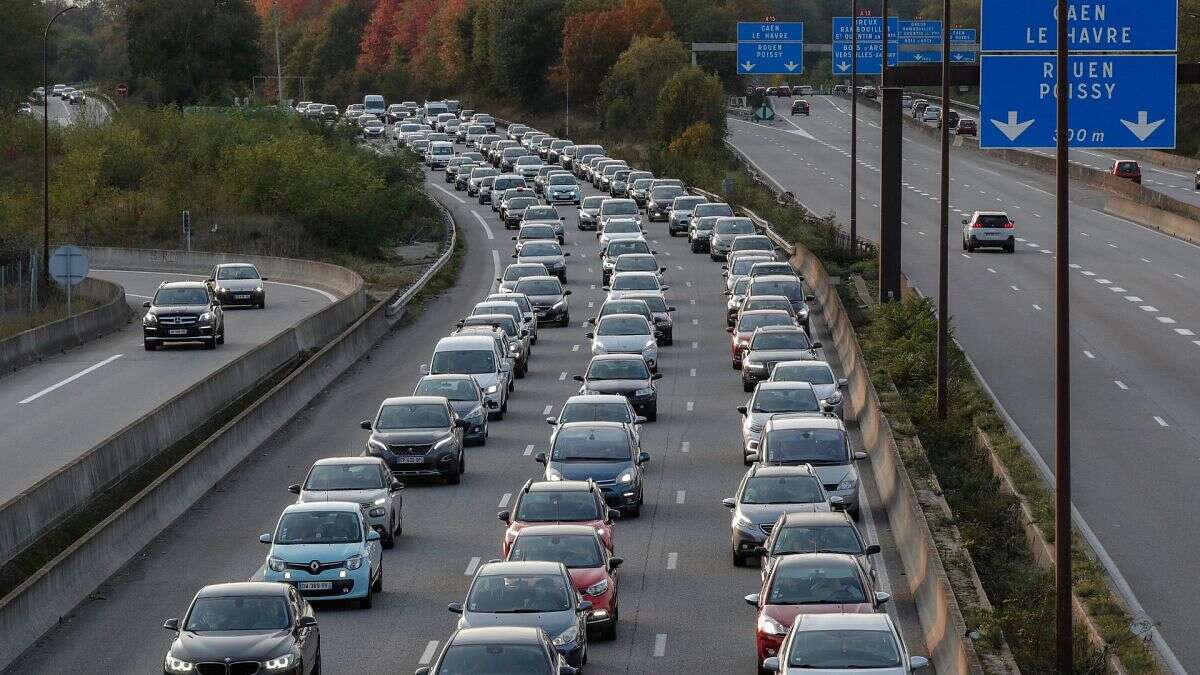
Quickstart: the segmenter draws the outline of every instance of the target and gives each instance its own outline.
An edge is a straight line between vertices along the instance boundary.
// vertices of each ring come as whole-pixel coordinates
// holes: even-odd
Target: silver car
[[[512,254],[519,264],[540,263],[553,275],[557,276],[561,282],[566,282],[566,263],[565,258],[571,255],[570,252],[564,252],[557,240],[538,240],[524,243],[519,254]]]
[[[680,233],[687,233],[694,208],[706,202],[706,197],[686,195],[675,198],[668,213],[668,234],[673,237]]]
[[[610,217],[604,224],[601,231],[597,234],[598,250],[604,251],[610,242],[621,239],[644,239],[644,234],[638,221],[628,217]]]
[[[749,558],[758,556],[759,547],[763,546],[779,516],[791,512],[827,512],[842,507],[842,499],[832,499],[826,492],[813,467],[805,464],[788,466],[751,466],[746,472],[738,487],[736,495],[722,500],[722,504],[731,511],[731,540],[734,566],[744,566]]]
[[[744,391],[752,391],[755,385],[769,378],[776,364],[783,361],[817,360],[823,358],[821,343],[812,341],[805,330],[798,326],[763,326],[753,330],[742,358],[742,370],[741,377]]]
[[[762,432],[767,422],[776,415],[807,414],[821,416],[821,404],[811,385],[799,382],[768,383],[759,384],[748,402],[744,405],[738,406],[737,410],[743,417],[741,430],[744,465],[748,466],[753,463],[746,456],[758,450]]]
[[[736,236],[752,234],[756,232],[753,222],[749,218],[741,217],[720,217],[714,224],[709,244],[709,254],[713,261],[725,260],[732,246],[733,241]]]
[[[652,372],[657,368],[658,350],[654,327],[642,316],[634,314],[611,314],[601,318],[593,331],[585,335],[592,340],[591,354],[595,355],[614,354],[639,354],[645,359]]]
[[[536,315],[532,304],[527,296],[518,293],[504,292],[491,293],[485,298],[485,302],[500,301],[510,301],[516,303],[521,310],[523,317],[523,324],[526,329],[530,331],[531,340],[531,344],[537,345],[538,336]],[[539,275],[545,275],[546,271],[542,271]]]
[[[602,196],[589,196],[584,198],[580,204],[578,216],[578,228],[581,230],[598,230],[598,216],[601,204],[606,198]]]
[[[838,417],[844,419],[844,400],[843,391],[847,386],[847,380],[843,378],[836,378],[829,364],[825,361],[799,360],[801,361],[781,361],[775,365],[768,382],[806,382],[811,385],[819,401],[831,408]]]
[[[789,631],[779,651],[779,655],[765,659],[761,665],[762,671],[784,675],[843,675],[847,672],[842,655],[851,650],[855,653],[855,672],[864,675],[910,675],[929,666],[929,659],[921,656],[912,656],[888,613],[870,613],[866,614],[800,614]]]
[[[321,502],[350,502],[359,504],[369,525],[380,534],[383,548],[393,548],[396,537],[401,534],[403,523],[401,491],[405,486],[394,477],[384,460],[378,457],[361,457],[336,457],[319,459],[312,466],[302,482],[289,486],[289,491],[298,496],[297,503]]]
[[[206,282],[212,292],[220,301],[223,306],[243,305],[265,309],[266,303],[264,284],[268,279],[261,276],[254,265],[247,263],[226,263],[215,265]]]
[[[868,458],[865,452],[852,450],[848,433],[842,421],[831,414],[819,416],[802,414],[778,416],[769,419],[764,427],[757,451],[746,453],[750,461],[769,465],[790,466],[811,466],[817,473],[826,491],[840,499],[840,505],[857,521],[860,517],[859,494],[859,476],[854,462]]]
[[[516,286],[518,281],[525,277],[542,276],[549,276],[550,272],[545,266],[539,263],[515,263],[507,266],[501,277],[496,279],[499,285],[496,292],[505,293],[513,292]]]

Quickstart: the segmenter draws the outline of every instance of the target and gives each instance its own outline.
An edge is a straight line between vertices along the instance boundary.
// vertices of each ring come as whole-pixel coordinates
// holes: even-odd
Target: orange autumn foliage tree
[[[596,84],[603,80],[620,55],[631,43],[635,37],[662,35],[671,30],[671,20],[660,0],[625,0],[619,5],[607,10],[583,12],[567,17],[564,27],[561,64],[554,69],[551,80],[564,90],[569,82],[577,85],[574,95],[585,101],[594,100],[599,91]]]

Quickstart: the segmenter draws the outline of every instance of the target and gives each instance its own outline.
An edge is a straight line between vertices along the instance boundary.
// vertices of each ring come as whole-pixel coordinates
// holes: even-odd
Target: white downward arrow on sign
[[[1035,122],[1035,119],[1030,119],[1026,121],[1018,123],[1018,111],[1008,111],[1007,116],[1007,122],[1002,122],[995,119],[990,120],[993,125],[1011,141],[1015,141],[1021,134]]]
[[[922,54],[918,53],[914,55],[914,59],[918,61],[920,61],[924,58]]]
[[[961,61],[963,57],[962,56],[961,54],[955,54],[952,58],[956,61]]]
[[[1137,115],[1137,121],[1136,123],[1121,119],[1120,121],[1137,137],[1139,141],[1144,141],[1152,134],[1165,122],[1165,118],[1154,122],[1148,122],[1148,111],[1139,111]]]
[[[799,65],[794,62],[790,61],[784,65],[789,71],[790,72],[795,70],[798,66]]]
[[[748,61],[742,64],[744,70],[746,71],[750,71],[757,64],[755,64]]]
[[[840,71],[844,72],[850,68],[851,64],[845,62],[841,62],[836,65]]]

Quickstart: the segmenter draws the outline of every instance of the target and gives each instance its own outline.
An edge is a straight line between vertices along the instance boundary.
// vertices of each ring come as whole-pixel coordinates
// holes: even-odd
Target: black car
[[[224,314],[219,301],[205,282],[164,282],[158,287],[153,298],[142,305],[148,310],[143,318],[143,330],[144,346],[147,351],[153,351],[163,344],[177,342],[201,342],[206,349],[215,349],[217,345],[225,342]]]
[[[799,114],[800,115],[810,116],[811,112],[809,102],[801,99],[793,101],[790,111],[790,114],[794,116]]]
[[[651,373],[648,365],[642,355],[632,354],[595,355],[589,364],[586,375],[577,375],[574,379],[582,383],[580,394],[620,394],[626,397],[637,413],[645,417],[652,422],[657,419],[657,394],[654,381],[662,378],[661,373]]]
[[[164,659],[163,672],[167,675],[186,673],[251,673],[266,672],[282,675],[305,675],[321,672],[320,632],[311,605],[289,584],[264,582],[218,583],[204,587],[196,594],[183,619],[172,618],[165,621],[163,627],[177,634]]]
[[[630,516],[637,517],[644,501],[642,466],[651,460],[649,454],[641,451],[629,425],[620,422],[582,421],[556,425],[550,440],[550,453],[537,453],[535,460],[545,465],[545,479],[550,480],[592,480],[600,489],[607,504]]]
[[[464,431],[464,443],[485,445],[489,434],[487,402],[481,389],[472,376],[467,374],[433,374],[423,376],[418,382],[414,390],[414,396],[434,396],[446,398],[458,417],[468,422],[470,426]]]
[[[558,277],[552,276],[530,276],[519,279],[513,288],[513,292],[526,295],[533,306],[537,322],[541,324],[555,322],[561,327],[566,327],[570,321],[570,313],[566,297],[573,292],[569,289],[564,289]]]
[[[464,431],[472,425],[457,415],[446,398],[438,396],[389,397],[383,401],[374,420],[363,420],[360,426],[372,432],[366,443],[363,455],[381,457],[395,476],[443,477],[452,485],[460,483],[461,475],[465,472]]]
[[[672,185],[664,185],[654,188],[649,192],[646,203],[647,218],[651,222],[658,220],[668,220],[670,210],[675,198],[688,194],[684,188]]]
[[[457,629],[450,637],[433,665],[419,668],[415,671],[415,675],[455,675],[474,672],[527,673],[531,675],[574,675],[579,671],[568,664],[555,649],[548,635],[541,628],[518,626],[493,626],[487,627]]]

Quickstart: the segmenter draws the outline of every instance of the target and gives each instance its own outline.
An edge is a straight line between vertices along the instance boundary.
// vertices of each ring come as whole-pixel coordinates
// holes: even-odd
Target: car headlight
[[[632,483],[634,479],[634,473],[631,469],[625,471],[617,477],[617,482],[625,484],[628,483]]]
[[[557,302],[553,305],[552,309],[557,310],[561,309],[566,307],[566,302],[565,298]]]
[[[553,481],[558,481],[563,479],[561,473],[557,470],[549,467],[546,471],[546,479]]]
[[[787,628],[772,618],[764,614],[758,620],[758,630],[763,633],[773,635],[782,636],[787,634]]]
[[[218,285],[214,287],[214,292],[220,294],[226,293],[229,290],[224,287],[219,285]]]
[[[608,579],[604,579],[588,587],[584,591],[585,595],[598,596],[606,592],[609,587],[609,583]]]
[[[758,362],[746,362],[746,367],[751,370],[764,370],[766,366],[764,363]]]
[[[168,672],[192,672],[194,669],[194,664],[184,660],[176,658],[168,654],[165,658],[164,667]]]
[[[283,572],[286,566],[285,561],[276,557],[272,556],[268,558],[268,566],[271,571],[278,572]]]
[[[856,488],[858,484],[858,476],[856,472],[852,471],[847,474],[837,486],[837,490],[841,491],[848,490],[852,490]]]
[[[386,509],[379,507],[374,507],[368,512],[370,517],[381,517],[385,515]]]
[[[823,401],[829,405],[836,405],[842,403],[842,397],[840,393],[833,393]]]
[[[262,291],[263,293],[263,286],[260,284],[255,288],[255,292],[261,293]]]
[[[646,396],[654,394],[654,389],[651,387],[644,388],[638,389],[633,393],[637,396]]]
[[[806,306],[802,306],[797,313],[800,318],[805,319],[809,314],[809,308]]]
[[[144,324],[158,324],[158,319],[156,315],[152,313],[147,313],[143,320]]]
[[[199,317],[199,323],[204,324],[211,323],[213,316],[212,312],[203,312]]]
[[[263,665],[266,670],[279,670],[292,667],[296,662],[296,656],[290,653],[265,661]]]
[[[647,340],[643,347],[643,350],[648,350],[656,348],[657,344],[653,338]]]
[[[737,515],[734,520],[734,527],[744,530],[750,530],[754,529],[754,523],[743,515]]]
[[[491,385],[484,390],[485,394],[495,394],[498,390],[498,385]]]
[[[511,344],[509,348],[511,353],[515,353],[513,354],[519,353],[519,349],[518,345],[514,344]]]
[[[553,643],[557,648],[574,642],[579,639],[579,631],[578,626],[572,625],[553,639]]]
[[[450,444],[454,440],[454,436],[447,436],[435,442],[432,449],[438,449]]]
[[[482,418],[484,414],[482,406],[478,406],[473,409],[466,415],[466,419],[470,419],[477,420]]]
[[[373,438],[368,440],[367,444],[369,448],[378,451],[382,452],[387,450],[387,445],[381,441]]]
[[[349,557],[346,561],[346,568],[350,570],[358,570],[362,565],[364,560],[363,555],[360,554]]]
[[[748,348],[749,346],[749,341],[747,340],[738,340],[737,343],[739,347],[743,347]]]

